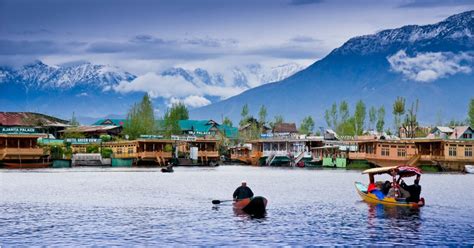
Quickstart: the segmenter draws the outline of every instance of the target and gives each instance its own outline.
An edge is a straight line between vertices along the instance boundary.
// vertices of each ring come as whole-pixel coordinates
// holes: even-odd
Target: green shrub
[[[101,150],[102,159],[103,158],[111,158],[113,152],[112,149],[108,148],[105,148]]]
[[[86,152],[89,153],[99,153],[99,146],[95,144],[90,144],[92,145],[88,145],[86,149]]]
[[[64,150],[62,146],[59,146],[55,145],[50,147],[50,151],[51,159],[62,159],[64,154]]]

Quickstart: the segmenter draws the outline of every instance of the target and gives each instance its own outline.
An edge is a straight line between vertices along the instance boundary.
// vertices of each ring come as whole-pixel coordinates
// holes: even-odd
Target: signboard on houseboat
[[[182,141],[195,141],[196,139],[196,137],[194,136],[184,136],[172,135],[171,138],[171,140]]]
[[[64,141],[73,144],[99,144],[103,141],[101,139],[89,138],[68,138]]]
[[[0,133],[5,134],[30,134],[39,133],[39,129],[38,131],[36,128],[28,127],[10,127],[0,126]]]

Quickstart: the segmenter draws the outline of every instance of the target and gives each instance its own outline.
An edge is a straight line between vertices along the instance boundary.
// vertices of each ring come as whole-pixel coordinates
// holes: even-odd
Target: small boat
[[[470,174],[474,174],[474,165],[465,165],[465,172]]]
[[[256,196],[256,197],[247,198],[239,200],[234,202],[233,205],[234,210],[240,211],[240,210],[248,214],[256,216],[260,216],[264,215],[266,211],[267,199],[264,197],[260,196]]]
[[[174,172],[173,168],[171,167],[165,167],[167,168],[163,168],[162,167],[161,172],[165,173],[169,173]]]
[[[390,206],[413,207],[422,207],[425,203],[424,198],[420,198],[419,202],[409,202],[404,198],[398,198],[386,196],[379,190],[375,190],[369,191],[368,186],[364,184],[359,182],[355,182],[355,187],[358,194],[359,194],[363,201],[370,203],[377,204],[381,204]],[[421,176],[421,170],[417,168],[413,167],[403,166],[394,166],[390,167],[386,167],[376,168],[369,169],[364,171],[363,174],[368,174],[372,182],[375,175],[388,173],[389,174],[395,171],[399,178],[406,177],[417,176]]]

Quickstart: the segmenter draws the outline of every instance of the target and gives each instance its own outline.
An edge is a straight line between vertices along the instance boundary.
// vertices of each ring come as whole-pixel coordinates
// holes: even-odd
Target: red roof
[[[29,112],[0,112],[0,126],[24,126],[28,127],[49,126],[68,126],[68,121],[64,120],[54,117],[42,114]]]

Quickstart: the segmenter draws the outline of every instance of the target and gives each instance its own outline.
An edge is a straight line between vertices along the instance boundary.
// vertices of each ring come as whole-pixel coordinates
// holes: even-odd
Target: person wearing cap
[[[246,181],[242,181],[241,186],[240,186],[234,191],[233,195],[233,199],[237,201],[242,199],[249,198],[253,197],[254,195],[252,191],[247,185]]]

